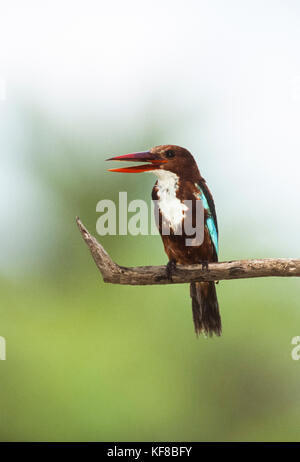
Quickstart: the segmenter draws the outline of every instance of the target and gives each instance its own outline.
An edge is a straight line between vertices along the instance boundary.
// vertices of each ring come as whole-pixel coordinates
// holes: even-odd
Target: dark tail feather
[[[190,284],[190,293],[192,300],[192,307],[195,330],[196,334],[198,335],[202,333],[211,336],[215,333],[217,335],[221,335],[222,328],[221,325],[221,320],[215,286],[215,282],[196,282]]]

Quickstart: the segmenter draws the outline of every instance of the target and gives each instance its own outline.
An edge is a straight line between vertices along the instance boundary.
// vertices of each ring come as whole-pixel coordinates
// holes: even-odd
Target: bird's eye
[[[170,150],[166,150],[168,151],[165,151],[165,155],[167,158],[171,158],[175,156],[175,155],[174,151]]]

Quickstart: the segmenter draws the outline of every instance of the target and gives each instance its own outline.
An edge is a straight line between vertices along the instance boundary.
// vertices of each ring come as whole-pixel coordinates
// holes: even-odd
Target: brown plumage
[[[200,174],[196,163],[193,157],[186,149],[171,145],[157,146],[151,150],[152,153],[157,151],[163,156],[166,151],[173,151],[175,154],[171,162],[164,164],[161,168],[172,172],[178,176],[178,188],[176,192],[177,197],[182,203],[185,199],[192,201],[193,212],[192,216],[193,221],[192,225],[196,227],[195,212],[195,204],[199,190],[195,185],[199,185],[205,195],[210,210],[204,210],[204,221],[206,222],[210,215],[213,219],[218,233],[216,213],[213,199],[204,179]],[[199,246],[185,246],[186,236],[184,231],[182,235],[175,235],[171,227],[170,235],[162,235],[162,229],[163,213],[159,209],[159,223],[157,223],[162,239],[165,251],[168,257],[169,261],[181,264],[195,264],[213,262],[218,261],[217,252],[213,244],[208,227],[204,225],[204,238],[203,243]],[[195,331],[197,335],[203,333],[207,335],[221,334],[221,321],[216,291],[214,282],[198,282],[190,284],[190,295],[192,299],[192,308]],[[159,181],[157,181],[152,191],[152,199],[159,202]]]

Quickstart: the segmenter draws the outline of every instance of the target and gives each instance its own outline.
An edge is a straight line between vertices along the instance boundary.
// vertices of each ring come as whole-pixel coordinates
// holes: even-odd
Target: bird
[[[114,172],[132,173],[151,172],[158,176],[152,191],[152,199],[155,203],[158,210],[158,217],[157,224],[168,259],[166,267],[167,276],[171,280],[177,264],[181,265],[202,264],[203,268],[207,267],[209,262],[218,262],[218,239],[219,235],[216,211],[214,201],[205,179],[201,175],[193,155],[185,148],[174,145],[158,145],[147,151],[132,153],[109,158],[108,161],[122,161],[145,162],[141,165],[108,170]],[[203,282],[199,281],[190,283],[190,296],[192,300],[192,312],[195,332],[198,337],[201,333],[205,336],[221,335],[222,330],[220,313],[216,290],[215,281]],[[197,203],[203,207],[203,240],[187,246],[187,240],[186,225],[188,219],[193,226],[197,225],[195,218],[195,210]],[[165,232],[167,224],[170,232]],[[192,213],[186,213],[192,209]]]

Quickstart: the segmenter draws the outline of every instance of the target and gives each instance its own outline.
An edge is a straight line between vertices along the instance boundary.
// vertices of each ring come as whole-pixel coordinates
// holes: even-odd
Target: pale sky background
[[[134,133],[142,112],[153,101],[155,112],[166,124],[176,122],[176,133],[174,137],[174,125],[157,144],[169,143],[183,145],[193,153],[214,194],[221,228],[228,231],[232,221],[237,224],[242,240],[244,234],[249,241],[249,226],[256,231],[251,237],[267,255],[299,257],[300,195],[299,180],[300,158],[300,1],[273,0],[127,1],[28,1],[0,0],[0,80],[6,82],[6,98],[0,102],[0,141],[1,157],[0,184],[2,221],[0,235],[2,257],[6,261],[15,249],[10,242],[25,225],[28,214],[33,216],[39,201],[39,186],[27,175],[22,160],[22,145],[25,135],[24,122],[18,111],[19,101],[35,104],[60,126],[83,136],[96,133],[105,112],[108,119]],[[132,147],[133,152],[140,149],[138,145]]]

